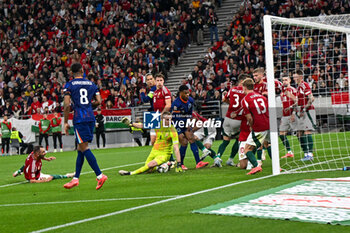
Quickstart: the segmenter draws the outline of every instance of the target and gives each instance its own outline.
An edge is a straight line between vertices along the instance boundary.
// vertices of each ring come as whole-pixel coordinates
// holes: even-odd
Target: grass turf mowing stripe
[[[236,182],[225,185],[220,186],[195,192],[183,195],[178,196],[171,198],[143,205],[130,208],[118,211],[113,212],[106,214],[93,217],[84,219],[81,220],[68,223],[47,228],[42,229],[37,231],[33,231],[32,233],[38,233],[50,231],[75,225],[108,217],[140,209],[148,207],[165,203],[172,201],[181,199],[194,196],[205,193],[222,189],[230,187],[241,184],[273,177],[275,175],[269,175],[265,176],[253,179]]]
[[[112,167],[101,169],[101,171],[111,170],[112,169],[125,167],[130,166],[144,164],[144,162],[137,162],[139,163],[135,163],[122,165]],[[1,185],[0,188],[1,188],[17,185],[21,184],[28,183],[28,181],[24,181],[20,182],[14,183],[3,185]],[[81,175],[90,174],[90,173],[94,173],[94,171],[87,171],[89,172],[85,172],[81,173]]]
[[[114,198],[104,199],[88,200],[84,200],[68,201],[52,202],[48,202],[28,203],[20,203],[4,204],[0,204],[0,207],[4,207],[21,206],[41,205],[63,204],[69,204],[91,202],[98,202],[117,201],[137,200],[152,199],[161,199],[168,198],[177,197],[177,195],[169,195],[165,196],[157,196],[141,197],[121,198]]]

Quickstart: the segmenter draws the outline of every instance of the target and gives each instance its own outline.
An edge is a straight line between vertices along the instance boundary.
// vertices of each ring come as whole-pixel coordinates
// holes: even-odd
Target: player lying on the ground
[[[202,126],[204,127],[199,128],[195,128],[193,129],[196,142],[197,146],[201,151],[202,149],[203,155],[200,159],[200,160],[204,160],[208,155],[212,158],[214,158],[216,153],[215,152],[215,151],[211,149],[212,144],[216,137],[217,131],[216,133],[216,128],[212,126],[206,127]],[[200,115],[196,112],[193,112],[192,116],[198,121],[202,121],[203,123],[208,120]]]
[[[54,179],[57,179],[70,178],[74,176],[74,173],[68,173],[65,175],[51,175],[43,174],[41,171],[42,166],[42,162],[41,160],[51,161],[57,159],[54,157],[45,158],[46,152],[43,146],[35,146],[33,152],[30,153],[27,158],[25,162],[25,165],[20,168],[19,170],[14,172],[13,176],[15,177],[21,174],[24,172],[25,179],[29,181],[31,183],[39,183],[48,182]]]
[[[179,136],[179,140],[181,145],[180,150],[182,169],[186,170],[188,168],[183,164],[186,153],[188,141],[190,144],[190,146],[196,161],[196,169],[202,168],[208,165],[208,162],[204,162],[200,160],[198,148],[194,135],[192,127],[187,127],[187,122],[191,120],[194,106],[194,102],[193,98],[189,96],[190,92],[188,86],[182,84],[179,88],[179,95],[174,101],[171,106],[171,108],[174,118],[174,123]]]
[[[223,141],[219,147],[217,154],[214,160],[214,166],[221,167],[222,160],[221,157],[229,143],[231,138],[236,138],[235,142],[232,148],[230,157],[233,158],[238,151],[239,145],[238,139],[239,131],[241,125],[241,121],[243,117],[241,114],[242,107],[241,102],[245,95],[242,87],[242,83],[244,79],[251,77],[246,74],[241,74],[238,78],[238,85],[231,88],[227,94],[223,96],[223,101],[229,103],[229,107],[224,120],[223,127]],[[227,161],[228,166],[233,164],[232,159]]]
[[[258,93],[254,92],[254,81],[249,78],[243,81],[243,89],[246,95],[242,101],[243,109],[243,113],[246,117],[250,127],[251,131],[247,139],[244,152],[250,162],[252,163],[253,167],[251,171],[246,174],[250,175],[262,171],[261,167],[258,163],[255,156],[255,150],[263,145],[270,151],[269,142],[269,116],[267,98],[262,95]]]
[[[287,137],[287,133],[290,131],[295,130],[297,126],[295,116],[295,114],[293,110],[297,102],[297,97],[296,99],[297,91],[295,88],[290,85],[291,80],[289,76],[284,76],[282,77],[283,85],[283,89],[280,96],[281,98],[283,108],[283,112],[280,124],[279,131],[280,138],[282,142],[287,150],[287,154],[281,158],[294,157],[294,153],[292,151],[290,147],[289,141]]]
[[[176,169],[175,167],[176,172],[182,172],[181,164],[181,160],[178,142],[178,136],[177,132],[175,128],[172,124],[172,117],[170,112],[163,112],[162,116],[161,125],[160,129],[155,129],[156,135],[156,140],[150,153],[145,163],[145,165],[134,171],[130,171],[120,170],[119,173],[121,175],[134,175],[146,172],[147,171],[152,171],[158,166],[170,160],[170,158],[173,151],[175,155],[177,162]],[[123,123],[129,125],[127,126],[141,128],[143,127],[142,123],[131,123],[126,117],[122,121]]]

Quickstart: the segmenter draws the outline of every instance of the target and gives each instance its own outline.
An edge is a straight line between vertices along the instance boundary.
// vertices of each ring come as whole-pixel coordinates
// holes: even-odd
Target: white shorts
[[[295,119],[292,123],[290,119],[292,117],[290,116],[282,116],[281,120],[280,125],[279,131],[296,131],[297,129],[297,117],[295,117]]]
[[[150,136],[156,136],[156,134],[155,129],[151,129],[150,132]]]
[[[270,131],[268,130],[264,131],[258,132],[254,132],[255,140],[258,140],[262,146],[265,140],[266,141],[270,142]],[[257,147],[257,146],[253,138],[253,132],[251,132],[248,137],[246,143],[246,144],[251,145]]]
[[[215,140],[216,136],[217,133],[215,128],[213,127],[205,128],[203,127],[198,130],[194,132],[194,135],[199,139],[197,140],[203,141],[203,144],[208,144],[212,145],[213,141]]]
[[[239,142],[239,152],[238,150],[239,154],[239,160],[243,160],[247,158],[245,152],[244,154],[245,144],[246,146],[246,141],[241,141],[243,142]]]
[[[40,173],[40,176],[38,180],[41,180],[48,179],[52,176],[50,175],[48,175],[46,174]]]
[[[236,120],[231,118],[225,117],[224,120],[223,127],[223,131],[224,135],[230,137],[234,137],[232,136],[238,137],[239,135],[241,123],[241,120]]]
[[[300,118],[296,117],[297,119],[297,130],[300,131],[315,131],[316,129],[316,114],[314,109],[312,110],[310,110],[303,113],[305,114],[301,117]]]

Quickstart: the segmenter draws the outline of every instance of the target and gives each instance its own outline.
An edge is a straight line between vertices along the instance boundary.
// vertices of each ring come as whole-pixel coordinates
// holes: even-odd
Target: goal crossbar
[[[275,16],[268,15],[264,15],[264,22],[268,20],[275,22],[277,22],[282,24],[286,24],[296,26],[300,26],[312,28],[317,29],[326,30],[330,31],[346,33],[350,33],[350,28],[342,27],[322,23],[318,22],[308,21],[310,19],[309,17],[301,18],[283,18]],[[349,18],[349,27],[350,27],[350,14],[346,14],[348,15],[341,15]],[[324,20],[325,19],[329,18],[334,16],[322,16]]]

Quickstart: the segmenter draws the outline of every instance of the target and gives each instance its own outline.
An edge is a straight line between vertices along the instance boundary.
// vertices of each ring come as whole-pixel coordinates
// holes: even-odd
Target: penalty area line
[[[70,204],[79,203],[96,202],[100,202],[119,201],[137,200],[154,199],[162,199],[176,197],[179,195],[168,195],[166,196],[158,196],[140,197],[120,198],[99,199],[91,200],[84,200],[66,201],[48,202],[28,203],[20,203],[4,204],[0,204],[0,207],[4,207],[21,206],[43,205],[62,204]]]
[[[101,169],[101,171],[111,170],[113,169],[125,167],[136,165],[144,164],[144,162],[137,162],[139,163],[135,163],[122,165],[112,167]],[[27,181],[21,181],[23,182],[18,182],[9,184],[1,185],[0,188],[9,187],[9,186],[13,186],[26,183],[30,183]],[[90,174],[90,173],[94,173],[94,171],[87,171],[89,172],[85,172],[81,173],[81,175]]]
[[[216,187],[199,191],[183,195],[182,195],[167,199],[154,202],[126,209],[113,212],[106,214],[101,215],[72,222],[43,229],[31,232],[32,233],[38,233],[45,232],[58,229],[76,225],[79,224],[96,220],[129,212],[136,210],[145,208],[165,203],[172,201],[181,199],[194,196],[201,194],[210,192],[242,184],[260,180],[272,177],[275,175],[268,175],[266,176],[265,176],[253,179],[242,181],[232,183]]]

